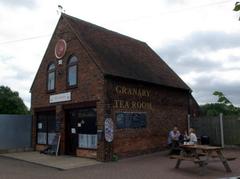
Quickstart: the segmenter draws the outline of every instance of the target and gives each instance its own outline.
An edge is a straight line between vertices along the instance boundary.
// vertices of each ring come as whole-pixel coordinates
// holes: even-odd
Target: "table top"
[[[214,146],[204,145],[200,145],[194,144],[196,145],[180,145],[181,148],[191,149],[195,149],[208,150],[221,150],[222,148],[223,147]]]

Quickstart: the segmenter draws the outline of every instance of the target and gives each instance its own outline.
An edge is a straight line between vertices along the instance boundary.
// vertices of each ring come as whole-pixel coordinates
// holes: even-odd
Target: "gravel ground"
[[[175,179],[192,179],[196,178],[207,179],[221,178],[233,176],[240,176],[240,150],[226,150],[223,152],[227,155],[233,155],[239,158],[233,161],[230,161],[229,164],[233,171],[232,173],[226,173],[224,168],[221,163],[213,163],[208,165],[206,173],[204,176],[199,176],[200,170],[198,166],[191,162],[182,162],[180,169],[175,169],[174,167],[176,163],[176,159],[169,159],[165,152],[161,152],[148,155],[140,156],[132,158],[124,159],[117,162],[110,162],[92,166],[84,167],[63,171],[58,170],[53,168],[45,167],[13,159],[2,157],[0,157],[0,179],[66,179],[76,178],[81,179],[126,179]]]

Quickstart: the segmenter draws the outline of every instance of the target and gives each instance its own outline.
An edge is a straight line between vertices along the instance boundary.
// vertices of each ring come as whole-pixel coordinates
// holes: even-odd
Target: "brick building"
[[[191,90],[155,52],[145,43],[70,16],[62,13],[41,63],[31,88],[32,99],[31,104],[33,115],[33,133],[32,142],[36,150],[41,150],[51,143],[56,133],[61,133],[60,153],[65,154],[95,158],[101,161],[111,160],[113,153],[122,156],[129,156],[163,149],[166,145],[168,132],[176,123],[183,132],[187,127],[187,116],[191,109],[190,103],[191,95]]]

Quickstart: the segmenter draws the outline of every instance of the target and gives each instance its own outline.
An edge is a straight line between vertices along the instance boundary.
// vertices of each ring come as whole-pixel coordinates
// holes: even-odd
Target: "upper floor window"
[[[48,80],[47,87],[48,91],[54,90],[55,88],[55,69],[56,71],[55,63],[54,65],[53,63],[49,65],[48,68]]]
[[[78,60],[76,56],[71,56],[69,60],[68,61],[67,68],[68,68],[67,72],[68,70],[67,80],[68,86],[76,86],[77,84],[77,64]]]

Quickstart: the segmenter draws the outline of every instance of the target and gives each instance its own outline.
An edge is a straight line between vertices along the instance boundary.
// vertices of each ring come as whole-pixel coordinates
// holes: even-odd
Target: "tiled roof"
[[[113,76],[120,77],[142,81],[170,87],[179,88],[183,89],[190,90],[190,89],[172,69],[146,44],[147,43],[126,36],[87,22],[68,15],[66,14],[62,14],[62,17],[67,20],[73,31],[75,32],[79,39],[86,48],[91,55],[93,59],[98,66],[105,75],[109,75]]]

